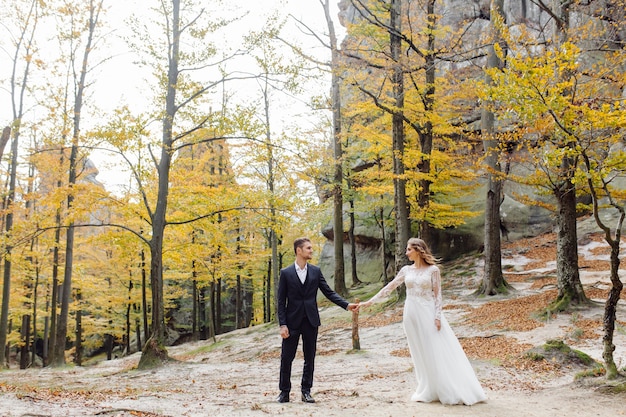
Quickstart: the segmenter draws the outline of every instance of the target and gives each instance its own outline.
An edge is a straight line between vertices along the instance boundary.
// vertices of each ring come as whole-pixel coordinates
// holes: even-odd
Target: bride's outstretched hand
[[[370,301],[366,301],[364,302],[360,302],[359,304],[359,308],[366,308],[370,306],[371,306],[372,302]]]

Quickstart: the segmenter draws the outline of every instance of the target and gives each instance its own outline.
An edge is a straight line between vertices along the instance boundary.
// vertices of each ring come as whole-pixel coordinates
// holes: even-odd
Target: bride
[[[435,258],[424,241],[418,238],[412,238],[407,241],[406,255],[413,263],[402,268],[394,280],[387,285],[368,301],[360,303],[359,308],[369,307],[372,303],[384,301],[403,282],[406,286],[406,298],[403,314],[403,325],[414,366],[418,386],[411,398],[412,401],[428,402],[439,401],[443,404],[462,404],[469,405],[486,400],[486,396],[460,344],[442,312],[441,277]]]

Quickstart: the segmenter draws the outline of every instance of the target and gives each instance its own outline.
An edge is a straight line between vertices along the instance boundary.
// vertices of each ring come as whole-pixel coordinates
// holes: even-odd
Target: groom
[[[311,241],[307,238],[299,238],[294,241],[294,249],[296,257],[295,263],[281,270],[277,295],[278,303],[278,316],[282,341],[279,388],[280,394],[277,399],[279,403],[289,402],[289,396],[291,388],[291,377],[292,363],[295,357],[300,337],[302,337],[304,360],[304,364],[301,385],[302,401],[309,403],[316,402],[311,395],[318,328],[321,323],[317,303],[317,294],[318,288],[331,301],[344,309],[353,310],[358,309],[358,305],[347,301],[332,290],[323,276],[319,267],[307,263],[312,259],[313,249]]]

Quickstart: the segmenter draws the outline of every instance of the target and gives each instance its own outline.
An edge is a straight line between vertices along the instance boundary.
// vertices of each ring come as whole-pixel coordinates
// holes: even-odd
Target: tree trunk
[[[357,310],[353,310],[352,313],[352,342],[353,350],[360,350],[360,346],[359,329],[358,323],[359,311]],[[357,298],[354,302],[357,304],[361,301]]]
[[[341,179],[342,175],[341,162],[335,163],[335,169],[333,197],[333,210],[334,264],[334,291],[344,297],[348,296],[345,279],[344,250],[343,213],[343,200],[341,188]],[[341,145],[335,144],[335,155],[337,152],[337,145],[341,149]]]
[[[268,245],[271,252],[268,268],[269,268],[269,274],[267,278],[265,314],[266,323],[274,319],[275,312],[272,307],[277,304],[276,300],[279,280],[278,255],[278,244],[279,240],[278,235],[277,210],[274,199],[275,193],[275,161],[273,153],[272,135],[270,119],[270,100],[269,93],[270,85],[269,74],[265,73],[262,78],[263,83],[261,87],[263,98],[265,145],[267,169],[266,185],[270,197],[269,206],[270,220],[267,232]]]
[[[50,344],[49,345],[50,337],[49,338],[50,330],[50,320],[47,316],[44,319],[44,323],[43,346],[42,361],[44,367],[48,365],[49,352],[49,348]]]
[[[435,58],[436,54],[435,47],[435,42],[436,20],[434,8],[435,4],[435,0],[428,0],[427,7],[427,52],[424,57],[425,61],[425,84],[426,86],[423,98],[424,107],[424,111],[426,115],[432,114],[434,110],[434,103],[436,68]],[[433,145],[433,126],[430,117],[427,116],[422,131],[418,133],[420,144],[420,150],[423,156],[418,166],[419,171],[423,174],[419,182],[418,203],[419,208],[424,214],[428,213],[430,203],[431,167],[431,157]],[[428,242],[432,242],[432,227],[425,217],[420,223],[419,232],[420,237]]]
[[[76,327],[75,332],[75,347],[74,364],[77,366],[82,366],[83,350],[82,337],[83,333],[82,324],[82,311],[79,306],[76,311],[75,322]]]
[[[208,335],[208,328],[206,298],[206,287],[201,287],[199,291],[199,324],[200,340],[207,340],[209,336]]]
[[[30,315],[23,315],[22,318],[21,336],[20,355],[20,369],[27,369],[30,365],[29,361],[30,355],[29,356],[30,336]]]
[[[357,262],[356,244],[355,237],[355,208],[354,199],[351,198],[349,202],[350,206],[350,212],[349,214],[350,224],[348,233],[351,251],[350,257],[351,261],[352,281],[352,286],[355,287],[363,283],[358,279]]]
[[[13,211],[12,207],[15,196],[16,178],[18,155],[18,147],[21,125],[24,114],[24,97],[27,96],[31,62],[36,62],[36,51],[33,40],[35,36],[40,14],[39,2],[32,2],[26,15],[25,25],[14,40],[16,48],[12,60],[10,84],[10,99],[12,106],[12,125],[4,127],[0,139],[0,159],[2,159],[6,145],[13,135],[11,150],[9,182],[9,187],[4,197],[7,205],[3,208],[5,215],[6,244],[1,250],[4,263],[3,286],[0,314],[0,370],[9,362],[4,347],[7,343],[9,333],[8,329],[11,271],[12,262],[11,257],[12,248],[11,238],[13,226]],[[23,59],[25,64],[21,76],[17,76],[19,63]]]
[[[616,234],[616,239],[609,242],[611,247],[611,268],[610,277],[612,285],[606,301],[603,319],[603,328],[604,332],[603,339],[603,358],[605,363],[606,375],[607,379],[615,379],[620,375],[614,360],[613,353],[615,350],[615,346],[613,342],[615,326],[617,305],[619,301],[623,285],[619,276],[620,255],[621,226],[624,216],[622,211],[620,224],[620,228]]]
[[[67,230],[66,239],[66,249],[64,275],[64,279],[61,288],[60,313],[57,319],[57,323],[55,339],[55,348],[49,364],[56,367],[65,365],[65,350],[67,339],[67,334],[69,314],[69,310],[71,299],[73,250],[74,238],[74,229],[72,224]],[[73,199],[70,194],[68,198],[68,206],[71,206]]]
[[[245,315],[243,310],[244,302],[244,288],[243,288],[241,271],[243,270],[243,265],[239,262],[237,266],[236,283],[236,304],[235,302],[236,314],[235,318],[236,328],[238,329],[246,327],[245,320]],[[241,255],[241,231],[238,226],[236,230],[237,235],[236,239],[237,243],[235,252],[238,259]],[[240,219],[238,216],[238,222]]]
[[[199,318],[199,298],[198,285],[196,277],[195,278],[196,273],[195,268],[192,274],[193,275],[192,288],[192,336],[193,340],[199,340],[199,324],[198,326]],[[194,264],[194,262],[191,263]]]
[[[502,273],[501,254],[500,220],[499,211],[501,202],[502,184],[501,180],[496,179],[489,175],[485,209],[484,252],[485,262],[483,279],[477,291],[477,294],[494,295],[507,292],[509,287]]]
[[[501,228],[500,209],[503,193],[502,189],[501,168],[499,157],[500,150],[494,126],[495,114],[484,107],[481,112],[481,133],[483,141],[488,182],[488,188],[486,198],[484,221],[484,252],[485,262],[483,279],[477,293],[487,295],[494,295],[507,292],[508,286],[502,273],[501,250]],[[496,54],[494,44],[502,41],[498,25],[505,24],[505,17],[502,12],[503,8],[503,0],[492,0],[490,10],[492,38],[493,43],[489,46],[486,69],[501,68],[505,65]],[[485,83],[492,86],[493,82],[489,74],[485,74]]]
[[[162,252],[163,246],[163,239],[169,182],[170,155],[168,148],[164,146],[162,150],[159,166],[159,188],[156,208],[153,218],[152,231],[152,238],[150,242],[150,280],[152,292],[151,303],[151,333],[142,352],[138,367],[140,369],[148,369],[160,366],[169,359],[165,344],[165,313],[163,287]],[[164,131],[168,131],[171,138],[171,122],[164,122],[165,127]],[[166,115],[165,120],[170,118]]]
[[[124,342],[126,354],[130,354],[131,348],[130,338],[131,332],[131,305],[133,284],[132,279],[132,273],[130,273],[129,280],[129,287],[127,300],[127,304],[125,316],[126,321],[125,328],[125,338]]]
[[[60,261],[61,233],[61,212],[62,208],[58,207],[55,214],[55,223],[56,227],[54,237],[53,257],[52,266],[52,289],[50,311],[50,322],[49,345],[49,349],[47,349],[47,360],[46,364],[50,365],[52,360],[55,356],[56,348],[56,331],[58,320],[57,307],[59,303],[59,273]],[[60,150],[59,169],[62,169],[64,162],[63,150]],[[59,178],[57,182],[57,188],[62,188],[62,182]]]
[[[58,320],[57,308],[59,301],[59,278],[60,256],[61,234],[61,209],[60,207],[56,209],[55,220],[56,227],[55,231],[52,267],[52,281],[50,313],[50,319],[49,348],[47,351],[47,365],[50,365],[51,360],[55,356],[56,346],[56,328]],[[60,189],[61,185],[61,180],[56,184]],[[61,160],[60,166],[62,166],[62,158]]]
[[[278,291],[279,273],[278,263],[278,244],[277,233],[273,228],[270,232],[271,251],[270,270],[270,275],[268,278],[268,321],[274,320],[275,313],[275,309],[271,307],[277,305],[276,299]],[[272,219],[276,219],[275,209],[271,208],[271,213]],[[273,186],[272,190],[271,194],[273,194]],[[273,290],[273,297],[272,294],[272,288]],[[275,224],[273,220],[272,224]]]
[[[271,320],[271,295],[272,279],[271,281],[272,273],[272,260],[270,257],[267,264],[267,271],[264,291],[265,289],[264,304],[264,322],[269,323]]]
[[[140,264],[141,268],[142,284],[141,288],[142,294],[142,314],[143,318],[144,338],[147,342],[150,334],[150,328],[148,318],[148,313],[147,290],[147,280],[145,256],[145,251],[142,249],[140,253],[141,262]]]
[[[35,268],[35,277],[33,291],[32,318],[33,316],[33,334],[31,350],[31,363],[34,364],[36,359],[36,342],[38,337],[37,332],[38,328],[37,325],[38,313],[37,315],[38,303],[38,292],[40,272],[38,265]]]
[[[40,268],[37,261],[31,255],[27,255],[26,261],[33,272],[32,281],[33,279],[32,290],[32,318],[33,324],[32,328],[33,334],[31,350],[31,364],[34,364],[36,360],[36,347],[35,345],[37,340],[38,300],[38,293],[40,278]],[[33,194],[35,175],[35,167],[31,162],[28,167],[28,179],[27,194],[32,196]],[[31,220],[33,211],[34,202],[34,198],[32,197],[26,200],[25,205],[27,220]],[[31,253],[35,253],[37,240],[34,237],[30,242],[30,249]]]
[[[141,330],[140,321],[138,317],[136,317],[135,324],[136,341],[136,345],[137,351],[141,351],[142,349],[142,345]],[[130,353],[130,352],[131,351],[127,352]]]
[[[114,344],[114,336],[110,334],[105,334],[104,337],[104,344],[106,355],[107,360],[112,360],[113,356],[112,357],[112,352]]]
[[[253,286],[249,278],[245,278],[249,285],[243,285],[243,309],[242,318],[244,321],[244,327],[249,327],[252,321],[254,314],[253,306],[254,294]]]
[[[169,359],[165,345],[165,312],[163,288],[163,267],[162,263],[163,245],[169,190],[169,181],[172,153],[174,119],[177,111],[176,100],[179,73],[180,37],[180,0],[172,0],[171,32],[166,92],[165,97],[165,113],[162,123],[162,132],[161,153],[157,168],[158,176],[158,188],[156,208],[152,216],[152,237],[150,241],[150,280],[152,291],[152,313],[151,334],[142,352],[138,367],[140,369],[146,369],[159,366]]]
[[[237,273],[236,275],[235,296],[235,329],[239,329],[243,327],[243,322],[242,317],[243,319],[242,302],[242,289],[241,274]]]
[[[344,249],[343,210],[343,153],[342,144],[341,105],[340,80],[338,72],[340,59],[334,25],[330,12],[329,0],[324,0],[323,5],[326,21],[329,32],[328,34],[331,52],[331,98],[333,138],[334,173],[333,180],[333,220],[334,254],[334,291],[345,297],[348,293],[345,278]]]
[[[605,305],[603,320],[603,358],[605,363],[606,375],[607,379],[614,379],[619,376],[619,372],[615,363],[613,353],[615,351],[614,338],[617,304],[619,301],[621,292],[623,288],[623,284],[619,275],[621,234],[626,213],[623,205],[618,204],[613,198],[607,184],[603,178],[603,194],[608,197],[611,205],[619,212],[619,216],[615,229],[614,239],[611,234],[611,229],[600,219],[598,196],[598,191],[595,186],[592,175],[587,175],[587,181],[592,198],[593,208],[593,214],[597,225],[603,230],[605,240],[609,245],[611,249],[610,256],[610,278],[612,286],[609,292]],[[592,172],[593,168],[589,158],[583,154],[587,172]]]
[[[191,262],[192,278],[192,312],[191,316],[192,320],[192,327],[191,332],[193,340],[198,340],[199,336],[198,317],[198,286],[196,265],[196,261],[194,258]],[[196,232],[197,231],[193,230],[191,235],[192,239],[192,244],[196,244]]]
[[[221,279],[218,279],[215,286],[215,300],[214,304],[215,310],[215,320],[214,324],[215,328],[215,334],[222,334],[222,283]]]
[[[73,188],[76,183],[77,175],[78,152],[80,133],[81,114],[88,70],[89,55],[92,50],[92,44],[103,0],[97,5],[90,1],[87,35],[87,41],[84,48],[80,74],[77,84],[77,90],[74,99],[72,144],[70,153],[68,183],[70,190],[67,199],[67,205],[68,211],[72,209],[74,199]],[[74,239],[75,230],[73,220],[68,225],[66,235],[66,246],[64,276],[61,298],[61,310],[57,325],[54,355],[51,359],[51,365],[58,366],[65,364],[65,344],[67,337],[68,320],[71,297]]]
[[[383,279],[383,282],[385,285],[391,281],[389,277],[387,272],[388,266],[388,260],[392,256],[387,256],[390,251],[388,251],[390,244],[387,240],[387,235],[385,225],[385,221],[384,204],[381,204],[379,211],[379,217],[380,221],[379,223],[381,234],[381,253],[382,257],[381,262],[382,268],[381,275]],[[384,198],[381,194],[381,202],[383,202]]]
[[[3,366],[9,367],[10,363],[10,346],[11,346],[10,342],[6,342],[6,344],[3,350],[4,350],[4,354],[6,359],[6,363]],[[9,335],[12,331],[12,326],[13,322],[11,318],[8,323],[8,333]]]
[[[215,283],[211,282],[209,289],[210,293],[209,294],[209,304],[207,310],[207,338],[212,338],[214,341],[216,336],[215,327],[214,304]]]
[[[4,154],[4,150],[10,138],[11,134],[11,127],[7,126],[3,128],[2,134],[0,137],[0,160]]]
[[[264,90],[265,115],[266,121],[266,130],[268,177],[267,184],[269,195],[273,197],[270,202],[270,220],[269,240],[271,252],[270,269],[270,274],[268,278],[268,297],[267,301],[268,305],[268,321],[273,321],[275,314],[275,310],[271,307],[277,305],[277,299],[279,279],[278,257],[277,212],[274,206],[275,184],[274,171],[275,167],[271,139],[269,108],[269,100],[267,88],[268,81],[266,77],[266,90]]]
[[[3,281],[2,304],[0,312],[0,368],[4,368],[9,359],[5,355],[4,346],[7,344],[9,307],[11,280],[11,265],[12,267],[11,255],[13,248],[11,244],[7,243],[3,249],[4,268]],[[11,164],[8,194],[6,198],[6,206],[5,231],[7,236],[11,235],[13,227],[13,219],[14,217],[12,208],[15,195],[16,180],[18,153],[18,147],[19,131],[15,131],[11,148]]]
[[[403,110],[404,106],[404,80],[403,67],[401,61],[401,38],[397,34],[401,32],[401,20],[402,0],[392,0],[390,10],[390,25],[393,30],[390,33],[390,42],[391,56],[394,63],[392,75],[393,92],[396,110],[392,116],[392,126],[394,190],[395,234],[396,250],[395,272],[408,263],[405,253],[406,244],[410,236],[410,230],[409,207],[406,195],[406,181],[404,177],[405,169],[403,160],[405,143],[405,136]]]
[[[568,308],[571,303],[578,304],[582,304],[588,302],[580,280],[578,264],[578,252],[577,235],[575,186],[569,180],[565,180],[561,189],[556,190],[556,195],[558,207],[557,226],[558,224],[557,239],[557,275],[558,297],[551,307],[552,311],[562,311]]]
[[[60,302],[60,313],[56,322],[55,348],[49,364],[56,367],[65,365],[65,348],[67,340],[67,336],[70,302],[71,302],[74,237],[75,232],[74,223],[70,221],[66,233],[65,262],[63,283],[61,287]],[[70,187],[76,183],[77,170],[76,166],[78,155],[78,131],[75,127],[75,135],[73,139],[73,144],[71,149],[70,158],[69,181]],[[74,196],[71,189],[67,199],[67,207],[70,211],[73,206]]]
[[[549,309],[555,311],[562,311],[568,308],[571,303],[578,304],[587,302],[580,280],[578,266],[578,254],[576,220],[576,190],[573,180],[577,161],[568,155],[566,151],[562,160],[558,179],[552,191],[557,201],[557,225],[558,229],[557,236],[557,276],[558,296]],[[570,7],[574,2],[558,0],[553,3],[553,9],[544,3],[538,3],[539,7],[549,13],[554,19],[554,32],[555,48],[558,48],[567,41],[570,27]],[[576,144],[570,141],[561,146],[566,150],[575,148]],[[566,69],[561,76],[563,80],[570,80],[571,74]],[[567,97],[571,91],[565,90],[563,94]]]

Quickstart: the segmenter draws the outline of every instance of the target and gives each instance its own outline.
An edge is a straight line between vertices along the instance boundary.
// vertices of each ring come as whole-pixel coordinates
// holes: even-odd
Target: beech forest
[[[506,196],[522,206],[544,210],[558,232],[556,241],[558,294],[550,308],[556,312],[589,302],[579,280],[576,225],[581,215],[592,216],[611,249],[611,290],[606,302],[604,358],[608,376],[618,373],[612,358],[616,306],[622,289],[619,273],[621,232],[626,210],[626,3],[622,0],[344,0],[252,1],[151,0],[120,2],[116,0],[14,0],[0,9],[0,121],[1,235],[0,366],[26,368],[82,364],[95,354],[122,355],[142,351],[140,369],[166,361],[168,346],[277,320],[275,301],[279,270],[294,261],[293,240],[304,235],[314,240],[316,261],[326,248],[331,261],[324,273],[339,294],[350,298],[351,288],[362,282],[388,282],[405,262],[406,240],[419,235],[447,258],[452,257],[451,235],[471,222],[480,242],[460,251],[483,250],[484,275],[474,291],[487,298],[509,290],[501,268],[501,242],[506,232],[501,206]],[[376,273],[357,273],[362,262],[354,232],[360,227],[369,227],[379,243]]]

